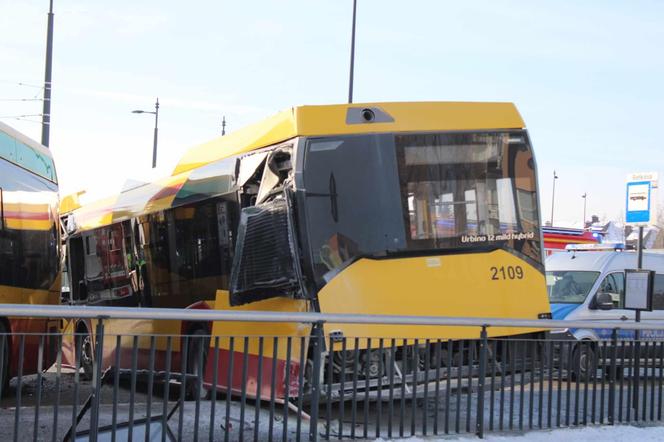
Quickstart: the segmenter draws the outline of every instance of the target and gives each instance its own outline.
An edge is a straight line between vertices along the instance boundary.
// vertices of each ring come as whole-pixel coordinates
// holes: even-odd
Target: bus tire
[[[2,353],[0,361],[0,369],[2,373],[0,380],[1,396],[3,397],[8,396],[9,384],[10,377],[9,374],[9,366],[10,368],[9,359],[10,349],[9,347],[10,343],[7,328],[4,322],[0,321],[0,348],[2,349]]]
[[[203,383],[203,377],[205,373],[205,368],[207,360],[210,337],[208,332],[205,328],[197,327],[188,332],[186,371],[186,375],[194,375],[186,379],[185,396],[189,399],[205,399],[208,393]],[[199,377],[199,369],[203,376]],[[202,361],[200,359],[202,351]],[[202,367],[198,364],[202,363]]]
[[[91,335],[87,327],[83,323],[79,323],[75,336],[75,344],[76,360],[81,362],[77,362],[83,370],[80,376],[85,380],[91,380],[93,376],[94,356],[94,348]]]

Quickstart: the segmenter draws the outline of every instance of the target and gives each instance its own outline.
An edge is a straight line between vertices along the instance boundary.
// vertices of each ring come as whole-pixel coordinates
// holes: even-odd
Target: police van
[[[604,323],[613,323],[618,330],[618,340],[633,340],[635,336],[634,330],[625,330],[618,328],[623,324],[635,321],[635,311],[624,309],[625,269],[637,269],[637,251],[625,251],[622,245],[599,245],[588,245],[568,246],[566,251],[554,253],[546,258],[546,280],[553,320],[569,320],[600,321]],[[573,347],[574,371],[582,379],[588,379],[591,369],[591,363],[598,357],[606,357],[599,350],[604,347],[596,343],[611,339],[614,328],[591,328],[571,328],[550,331],[549,337],[554,340],[569,340],[589,343],[586,345]],[[656,271],[651,312],[641,312],[641,321],[645,323],[664,320],[664,253],[660,251],[644,251],[643,256],[642,268]],[[664,332],[657,330],[641,330],[641,340],[664,340]],[[621,359],[633,357],[622,348],[617,357]],[[618,361],[618,369],[622,368],[622,362]],[[566,355],[560,355],[565,360]]]
[[[614,323],[618,328],[622,323],[635,321],[635,311],[624,309],[625,269],[637,269],[637,251],[623,251],[620,246],[612,246],[608,251],[606,246],[596,245],[600,247],[568,247],[567,251],[551,254],[546,261],[546,281],[553,319],[562,320],[584,320]],[[664,321],[664,254],[645,250],[643,254],[643,268],[656,271],[651,312],[641,312],[641,322]],[[611,338],[612,329],[568,329],[551,335],[555,338],[566,337],[581,340],[598,341]],[[641,335],[643,340],[664,339],[664,331],[643,331]],[[628,330],[620,330],[618,338],[625,339],[633,338],[635,332]]]

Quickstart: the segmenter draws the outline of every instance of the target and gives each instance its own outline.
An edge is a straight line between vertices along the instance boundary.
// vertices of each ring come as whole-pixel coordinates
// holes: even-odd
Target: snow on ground
[[[480,439],[475,436],[466,436],[438,438],[409,438],[403,440],[410,442],[430,442],[438,440],[478,441],[499,442],[513,441],[520,442],[558,442],[562,441],[569,442],[629,442],[633,441],[644,442],[664,441],[664,426],[637,427],[620,425],[616,426],[589,427],[576,429],[561,429],[550,431],[537,431],[520,434],[487,434],[484,439]],[[382,442],[385,439],[377,439]]]

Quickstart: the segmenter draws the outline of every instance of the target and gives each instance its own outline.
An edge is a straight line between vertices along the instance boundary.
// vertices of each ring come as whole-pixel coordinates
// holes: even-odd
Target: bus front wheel
[[[92,338],[86,326],[83,325],[79,326],[75,336],[75,347],[77,364],[83,369],[82,376],[85,380],[91,380],[93,374],[94,350]]]
[[[203,381],[210,339],[209,333],[204,328],[197,328],[188,333],[187,350],[187,356],[186,373],[187,375],[185,393],[188,398],[193,399],[203,399],[207,396],[207,391],[204,386]]]

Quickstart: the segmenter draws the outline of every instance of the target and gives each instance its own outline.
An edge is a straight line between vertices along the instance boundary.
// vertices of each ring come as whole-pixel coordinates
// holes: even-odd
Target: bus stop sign
[[[626,190],[626,224],[637,226],[648,226],[653,220],[655,209],[654,204],[655,200],[654,195],[654,191],[657,187],[657,173],[637,173],[628,175]]]

